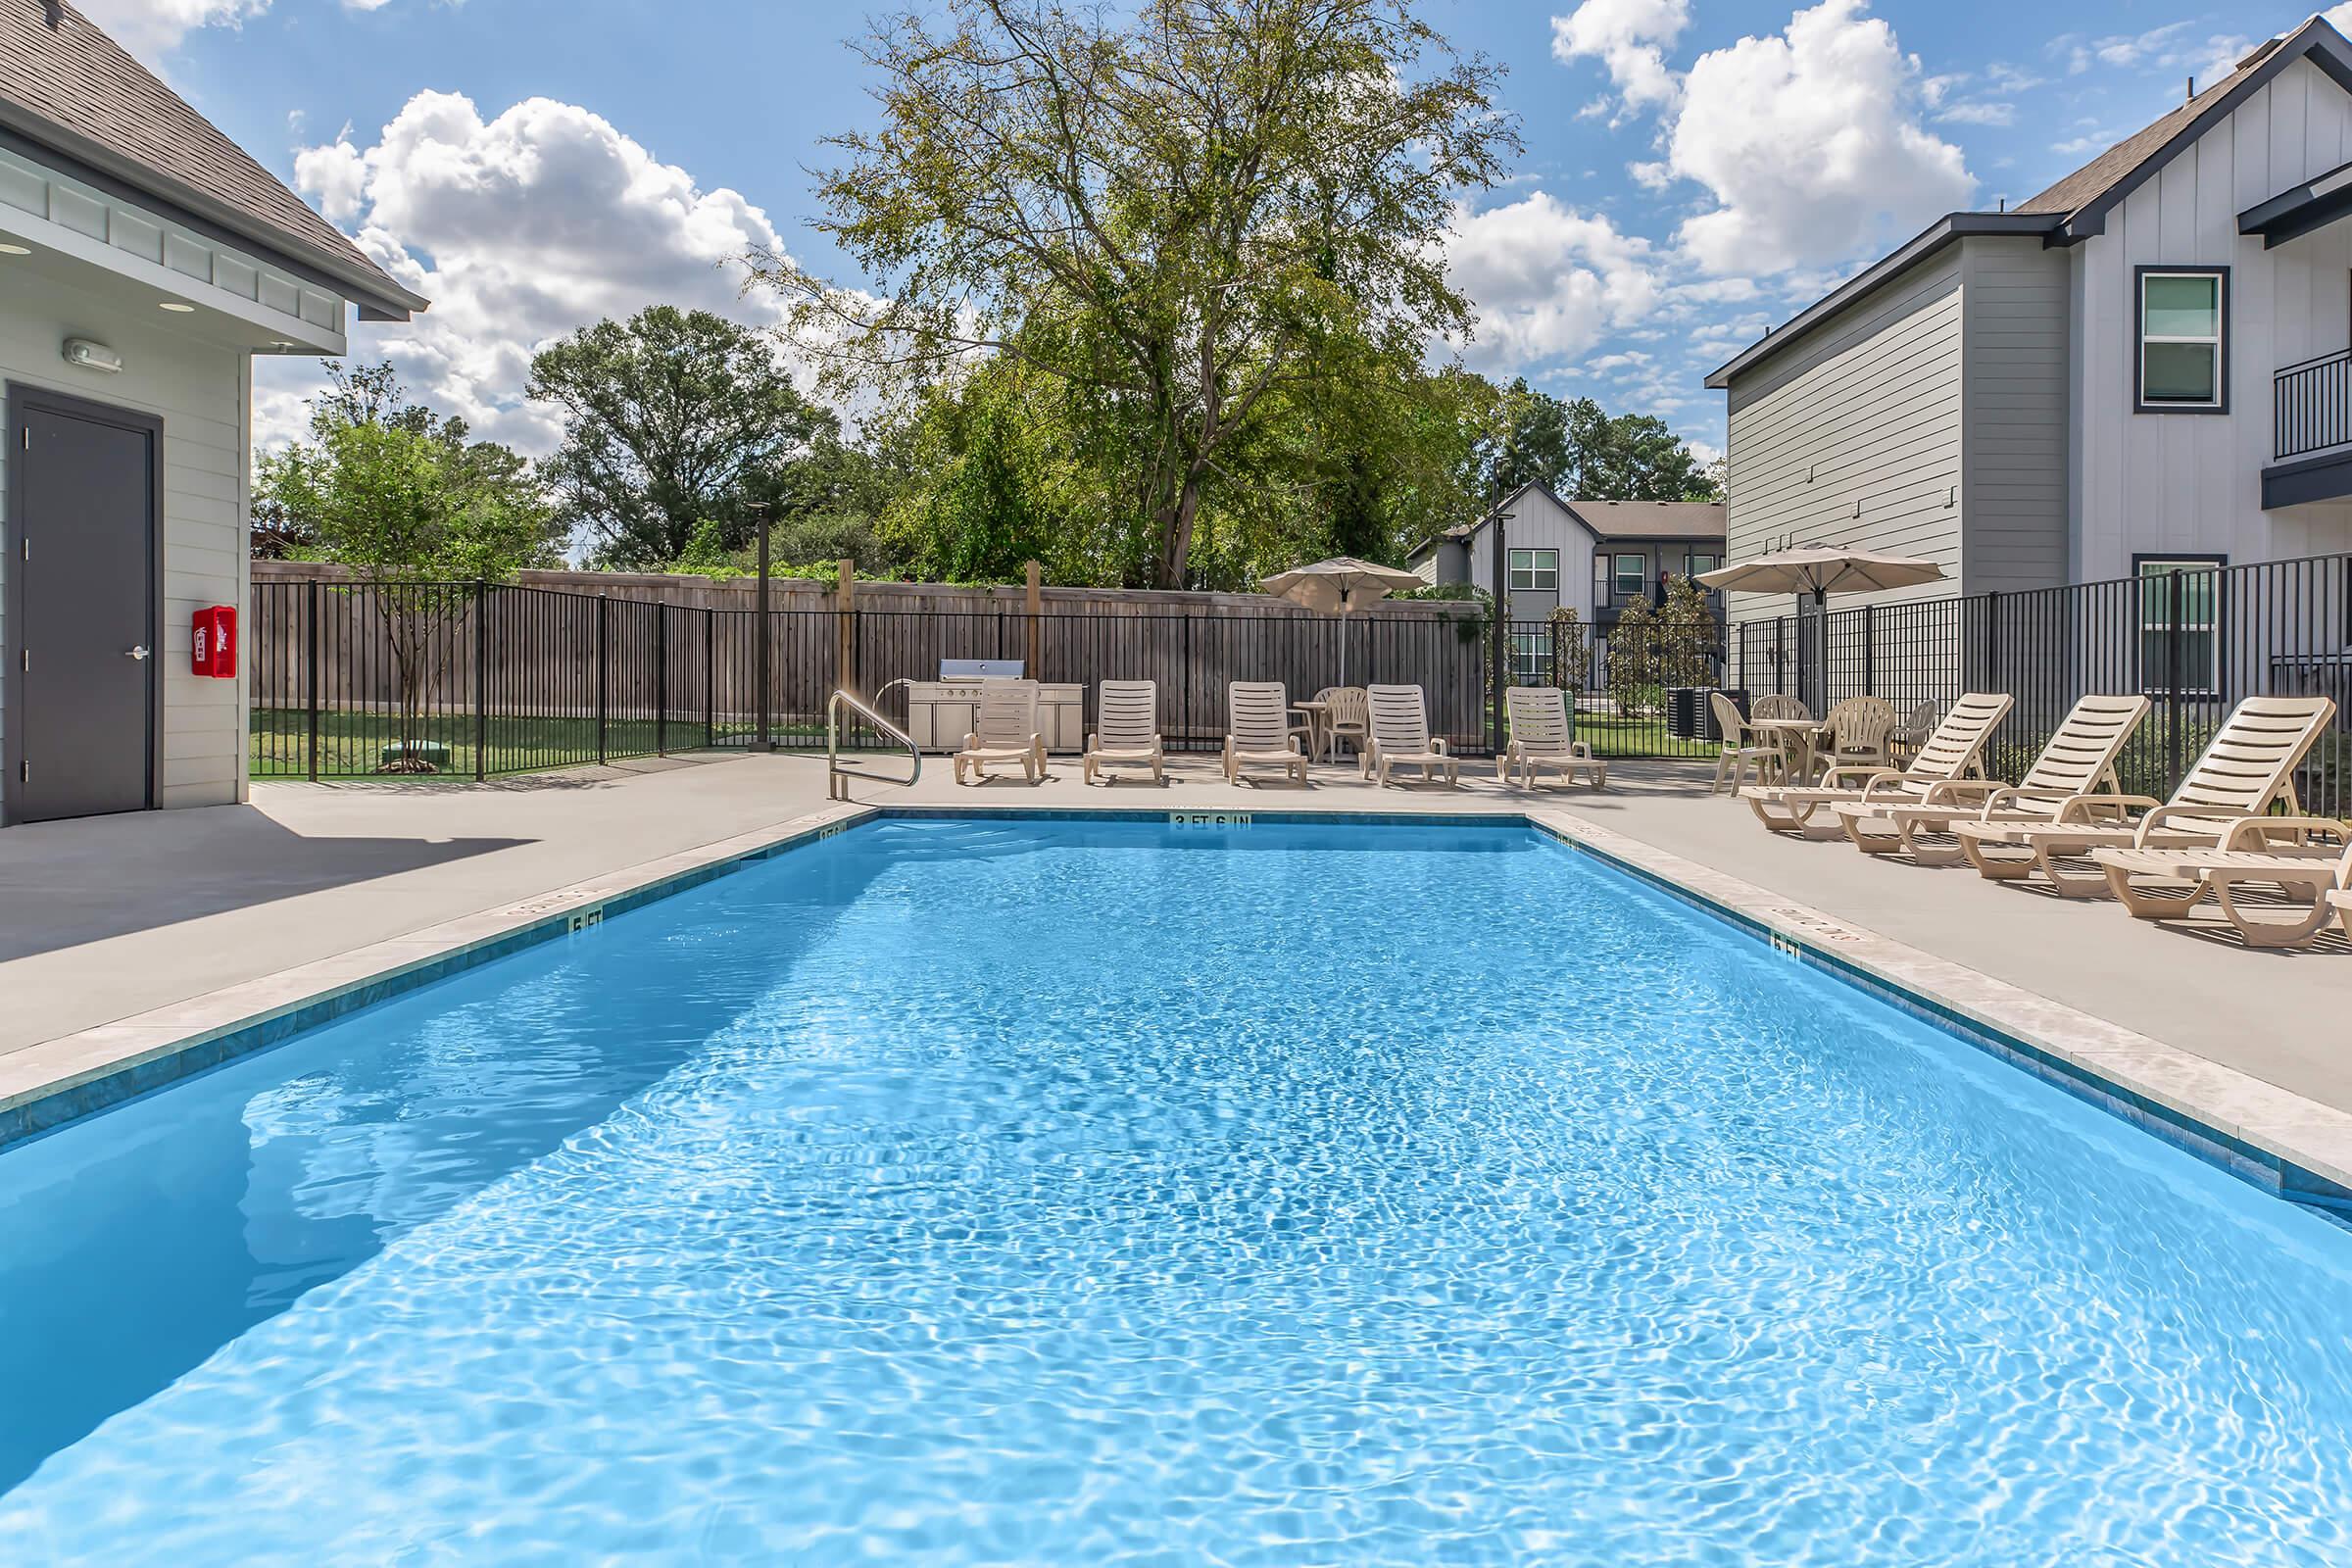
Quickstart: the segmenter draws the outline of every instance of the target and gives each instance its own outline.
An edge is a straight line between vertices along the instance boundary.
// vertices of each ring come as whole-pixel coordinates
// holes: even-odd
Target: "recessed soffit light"
[[[29,247],[7,241],[0,241],[0,255],[19,256],[24,256],[31,254]]]
[[[165,311],[179,314],[193,313],[195,309],[193,305],[176,301],[165,301],[160,303],[160,308]]]

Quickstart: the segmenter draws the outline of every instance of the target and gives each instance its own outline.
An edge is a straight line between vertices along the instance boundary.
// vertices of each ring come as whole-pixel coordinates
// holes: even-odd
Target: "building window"
[[[2227,270],[2141,269],[2139,275],[2138,405],[2143,411],[2222,411],[2226,404],[2228,281]]]
[[[1556,593],[1558,586],[1559,552],[1548,549],[1510,549],[1508,553],[1509,589],[1514,592],[1538,592]]]
[[[2141,675],[2144,689],[2169,690],[2177,658],[2181,690],[2208,694],[2219,691],[2219,607],[2222,559],[2217,557],[2142,559],[2136,567],[2140,585]]]
[[[1687,575],[1694,579],[1703,573],[1715,570],[1720,566],[1721,561],[1718,555],[1692,552],[1687,555],[1686,562]]]
[[[1619,554],[1614,557],[1614,591],[1618,596],[1637,597],[1645,593],[1647,588],[1647,557],[1638,554]]]
[[[1528,633],[1513,633],[1511,637],[1510,662],[1512,684],[1520,686],[1538,686],[1550,684],[1551,637],[1548,631]]]

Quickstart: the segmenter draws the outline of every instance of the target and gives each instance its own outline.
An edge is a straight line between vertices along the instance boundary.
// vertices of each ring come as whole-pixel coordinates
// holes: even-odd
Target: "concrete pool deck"
[[[1075,760],[1057,759],[1050,781],[957,788],[940,760],[914,789],[860,780],[853,808],[827,803],[821,758],[708,756],[478,785],[449,783],[256,784],[253,805],[14,828],[0,843],[0,1113],[68,1083],[167,1054],[180,1040],[291,1010],[332,988],[350,991],[467,946],[510,940],[634,888],[693,873],[884,807],[1523,814],[1648,874],[1679,884],[1827,955],[1867,954],[1869,966],[1967,1016],[1981,1019],[2226,1133],[2278,1131],[2331,1181],[2352,1173],[2352,957],[2340,935],[2302,955],[2248,951],[2209,923],[2153,927],[2105,903],[2080,904],[1983,881],[1964,868],[1934,870],[1865,858],[1841,843],[1793,842],[1766,834],[1740,805],[1707,795],[1704,765],[1619,763],[1606,791],[1547,788],[1533,796],[1497,787],[1489,764],[1466,762],[1463,789],[1373,789],[1344,765],[1318,768],[1314,789],[1224,784],[1211,758],[1177,759],[1168,785],[1082,786]]]

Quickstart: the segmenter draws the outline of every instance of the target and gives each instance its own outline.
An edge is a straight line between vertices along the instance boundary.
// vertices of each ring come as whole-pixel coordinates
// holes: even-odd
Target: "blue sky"
[[[1465,207],[1453,250],[1458,278],[1481,308],[1481,331],[1461,352],[1481,369],[1663,417],[1709,449],[1721,443],[1722,401],[1699,384],[1712,365],[1945,210],[2025,198],[2179,102],[2190,74],[2202,80],[2308,13],[2286,5],[2101,0],[2067,5],[1836,0],[1813,6],[1699,0],[1557,0],[1551,5],[1428,0],[1424,13],[1456,42],[1507,65],[1506,105],[1523,119],[1527,152],[1510,182]],[[217,122],[437,303],[416,324],[364,329],[355,352],[393,358],[416,390],[528,451],[545,451],[556,429],[519,395],[532,347],[581,322],[665,299],[773,320],[762,301],[739,299],[727,259],[773,242],[823,270],[840,262],[807,225],[819,138],[869,116],[859,64],[846,47],[861,6],[643,0],[79,0]],[[257,422],[266,441],[295,428],[315,366],[268,365],[257,377]]]

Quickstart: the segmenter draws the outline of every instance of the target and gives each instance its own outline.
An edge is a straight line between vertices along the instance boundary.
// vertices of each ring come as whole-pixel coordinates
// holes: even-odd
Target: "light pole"
[[[1502,747],[1505,722],[1504,699],[1510,632],[1506,528],[1514,514],[1498,510],[1494,516],[1493,568],[1493,597],[1495,608],[1496,627],[1493,657],[1492,690],[1490,717],[1493,745],[1498,752]]]

